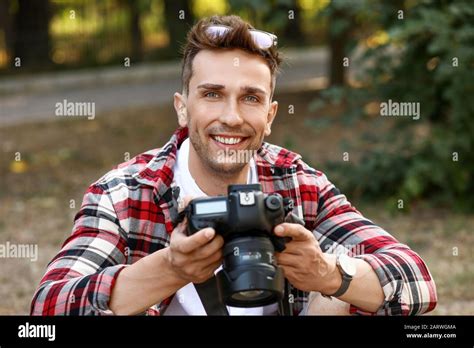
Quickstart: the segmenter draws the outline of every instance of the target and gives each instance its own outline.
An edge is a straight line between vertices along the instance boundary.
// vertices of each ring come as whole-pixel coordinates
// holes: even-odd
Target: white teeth
[[[230,138],[217,136],[213,136],[214,139],[221,143],[226,144],[236,144],[242,141],[242,138]]]

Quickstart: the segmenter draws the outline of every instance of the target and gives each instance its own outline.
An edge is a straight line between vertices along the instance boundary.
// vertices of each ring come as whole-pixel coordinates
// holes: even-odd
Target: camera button
[[[253,192],[239,192],[239,197],[240,205],[245,206],[254,205],[255,203],[255,197]]]

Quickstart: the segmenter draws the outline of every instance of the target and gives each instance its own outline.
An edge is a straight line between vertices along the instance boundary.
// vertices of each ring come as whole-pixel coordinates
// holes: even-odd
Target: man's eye
[[[204,96],[211,98],[217,98],[219,95],[215,92],[208,92],[204,94],[206,95]]]
[[[259,100],[256,96],[250,95],[245,97],[245,101],[255,102],[259,102]]]

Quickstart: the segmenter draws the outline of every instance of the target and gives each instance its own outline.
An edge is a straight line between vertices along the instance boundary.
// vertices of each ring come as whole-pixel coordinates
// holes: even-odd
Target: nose
[[[225,106],[225,110],[223,110],[219,119],[220,123],[226,124],[231,127],[234,127],[242,125],[244,121],[242,117],[240,116],[237,103],[235,100],[230,100]]]

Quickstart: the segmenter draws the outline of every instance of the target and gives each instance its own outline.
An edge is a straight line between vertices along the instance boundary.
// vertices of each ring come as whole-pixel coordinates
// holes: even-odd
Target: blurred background
[[[173,93],[180,90],[180,49],[188,29],[197,19],[214,14],[238,14],[258,28],[275,33],[286,60],[278,80],[275,99],[279,101],[279,112],[268,140],[297,152],[312,166],[323,171],[362,213],[418,252],[426,261],[437,284],[439,304],[431,314],[474,314],[474,232],[474,147],[474,4],[469,0],[332,0],[102,0],[0,0],[0,244],[33,244],[38,246],[38,260],[0,257],[0,314],[26,314],[34,291],[48,263],[71,232],[74,215],[79,209],[86,188],[114,166],[144,151],[163,146],[177,126],[172,100]],[[381,103],[390,101],[420,103],[420,117],[381,117]],[[54,106],[64,101],[95,103],[95,117],[57,117]]]

